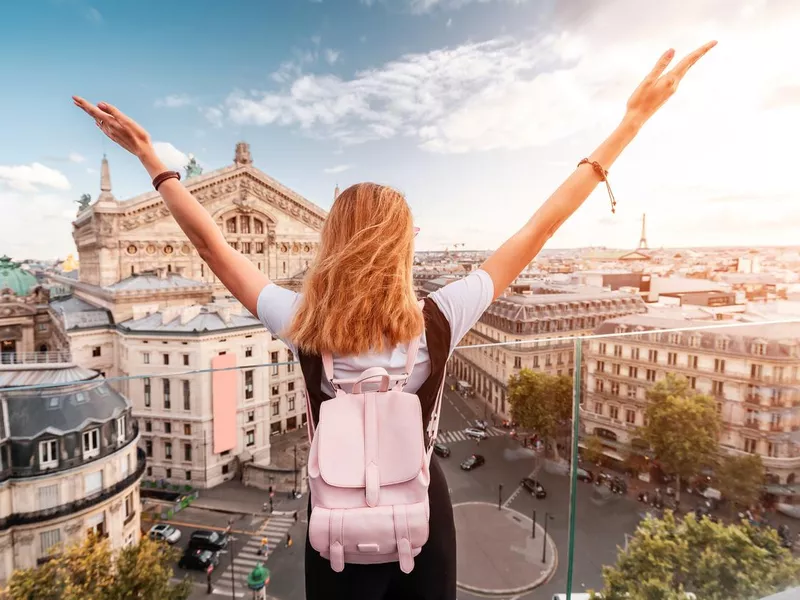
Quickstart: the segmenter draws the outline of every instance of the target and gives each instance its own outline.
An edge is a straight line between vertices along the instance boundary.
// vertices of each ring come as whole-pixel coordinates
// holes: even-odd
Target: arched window
[[[234,217],[227,220],[227,232],[230,233],[237,233],[237,229],[236,218]]]

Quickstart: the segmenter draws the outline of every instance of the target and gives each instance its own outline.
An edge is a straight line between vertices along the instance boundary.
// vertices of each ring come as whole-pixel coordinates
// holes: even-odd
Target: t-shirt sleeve
[[[492,279],[486,271],[478,269],[466,277],[448,284],[430,295],[450,324],[451,334],[450,354],[451,354],[464,335],[469,331],[492,302],[494,295],[494,285]]]
[[[270,332],[292,348],[293,346],[290,342],[282,337],[282,333],[290,324],[299,304],[300,294],[272,283],[268,283],[260,292],[257,302],[257,317]]]

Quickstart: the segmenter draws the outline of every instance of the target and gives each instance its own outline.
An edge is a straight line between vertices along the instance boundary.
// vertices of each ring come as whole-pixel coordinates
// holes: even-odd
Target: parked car
[[[460,464],[461,469],[467,471],[472,470],[484,464],[486,459],[481,455],[472,455]]]
[[[465,429],[465,434],[469,437],[480,440],[487,439],[488,435],[485,430],[473,427]]]
[[[217,551],[225,549],[229,542],[229,537],[227,534],[208,530],[197,530],[192,533],[189,542],[189,547]]]
[[[451,453],[449,447],[441,443],[435,443],[433,449],[434,453],[443,458],[449,457]]]
[[[584,482],[591,483],[594,478],[592,471],[578,467],[577,472],[577,479]]]
[[[160,523],[151,527],[148,533],[148,537],[152,540],[157,541],[163,541],[173,545],[181,539],[181,531],[171,525]]]
[[[183,569],[197,570],[204,571],[210,566],[216,567],[219,563],[219,552],[206,549],[188,547],[179,561],[178,566]]]
[[[540,482],[530,477],[525,477],[527,478],[522,479],[521,484],[530,494],[534,496],[538,499],[542,499],[546,497],[546,491]]]

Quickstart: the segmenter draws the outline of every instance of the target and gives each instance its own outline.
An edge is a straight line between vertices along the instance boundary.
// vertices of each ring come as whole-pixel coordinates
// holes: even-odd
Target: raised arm
[[[269,283],[269,279],[253,265],[251,261],[230,246],[210,215],[188,191],[180,181],[173,178],[162,182],[158,189],[166,206],[205,262],[223,284],[253,315],[257,316],[257,300],[262,289]],[[105,103],[100,103],[96,106],[79,97],[73,97],[75,104],[93,117],[103,132],[121,146],[139,158],[152,179],[168,170],[155,153],[148,133],[139,125],[116,108]]]
[[[601,179],[590,164],[584,164],[577,168],[556,190],[521,229],[510,238],[484,262],[481,268],[489,274],[494,284],[494,298],[499,297],[539,252],[546,242],[571,215],[579,208]],[[672,49],[664,53],[655,66],[630,97],[624,119],[611,134],[588,158],[590,162],[597,162],[607,171],[646,122],[674,93],[679,83],[690,67],[717,43],[711,41],[684,58],[671,71],[663,73],[675,54]]]

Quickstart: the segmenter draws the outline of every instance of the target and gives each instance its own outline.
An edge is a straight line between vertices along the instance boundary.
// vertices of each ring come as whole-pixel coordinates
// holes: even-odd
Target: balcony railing
[[[143,450],[137,448],[137,467],[135,471],[119,482],[92,495],[71,502],[47,509],[32,512],[14,513],[0,520],[0,531],[16,526],[25,525],[47,521],[79,512],[101,503],[121,493],[136,483],[144,473],[146,466],[146,458]]]
[[[7,365],[49,364],[70,363],[72,362],[71,352],[67,351],[48,351],[46,352],[20,352],[4,353],[0,354],[0,366]]]

